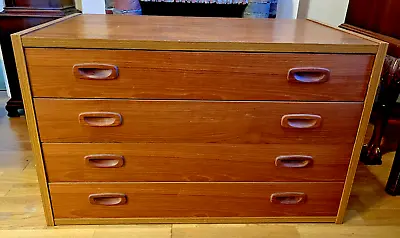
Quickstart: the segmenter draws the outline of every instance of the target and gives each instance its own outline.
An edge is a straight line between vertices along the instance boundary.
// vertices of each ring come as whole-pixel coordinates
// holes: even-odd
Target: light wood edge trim
[[[42,154],[40,142],[38,132],[33,103],[26,64],[25,59],[23,47],[21,41],[20,34],[13,34],[11,37],[12,41],[18,74],[23,100],[24,107],[26,116],[26,120],[30,137],[34,159],[36,164],[36,170],[40,187],[40,191],[47,225],[54,226],[53,214],[51,206],[50,197]]]
[[[400,45],[400,40],[389,36],[380,34],[375,32],[357,27],[346,23],[344,23],[340,25],[340,28],[348,30],[354,32],[356,32],[365,36],[365,35],[388,42],[390,44]]]
[[[335,222],[336,217],[332,216],[323,216],[319,217],[241,217],[227,218],[223,217],[207,218],[75,218],[55,218],[55,225],[69,225],[80,224],[84,225],[97,224],[141,224],[145,223],[160,224],[172,224],[170,223],[179,224],[219,223],[221,224],[223,223],[227,224],[248,223],[289,222],[297,223],[298,222],[315,223],[313,222],[327,223],[331,223]]]
[[[344,44],[340,45],[303,44],[283,43],[267,43],[263,44],[257,43],[222,43],[214,42],[204,43],[182,42],[168,42],[146,41],[113,40],[95,39],[76,40],[55,38],[42,38],[24,37],[22,40],[24,47],[32,47],[55,48],[61,47],[66,48],[105,49],[115,49],[158,50],[177,50],[200,51],[209,51],[252,52],[284,52],[307,53],[346,53],[369,54],[376,54],[377,50],[377,46],[368,44],[362,45],[348,45]]]
[[[77,16],[82,14],[80,13],[73,13],[75,14],[68,15],[64,17],[53,20],[36,26],[20,31],[14,34],[17,34],[21,36],[27,34],[41,29],[57,23],[64,21]]]
[[[376,43],[378,45],[375,45],[376,49],[378,50],[379,45],[384,42],[379,40],[378,39],[361,34],[357,33],[358,32],[351,31],[341,28],[337,27],[324,23],[321,22],[313,19],[307,19],[307,20],[324,26],[333,29],[349,34],[359,37],[372,42]]]
[[[375,60],[367,91],[367,94],[364,103],[363,109],[359,126],[353,149],[349,166],[339,207],[336,223],[339,224],[343,223],[343,221],[351,191],[356,171],[358,165],[359,159],[368,125],[370,116],[374,102],[375,97],[378,86],[379,85],[382,68],[386,55],[388,47],[387,43],[382,42],[379,47]]]
[[[186,184],[190,183],[201,184],[267,184],[265,185],[272,184],[277,184],[294,183],[292,182],[285,181],[275,182],[207,182],[188,182],[184,181],[186,182],[79,182],[79,185],[109,185],[113,184],[120,185],[126,185],[147,184]],[[326,181],[310,182],[306,182],[302,181],[300,182],[294,182],[297,184],[330,184],[334,183],[339,184],[344,184],[344,181]],[[77,185],[77,182],[51,182],[49,183],[50,189],[54,186],[61,185]]]

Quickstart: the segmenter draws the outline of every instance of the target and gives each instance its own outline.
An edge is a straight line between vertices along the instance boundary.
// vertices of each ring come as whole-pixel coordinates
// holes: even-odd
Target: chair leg
[[[374,131],[371,139],[368,144],[369,145],[364,146],[360,156],[360,161],[367,165],[378,165],[382,164],[382,155],[380,146],[385,129],[388,123],[389,118],[395,105],[399,94],[400,70],[400,59],[397,59],[390,56],[387,56],[385,61],[384,70],[382,74],[382,78],[381,87],[379,92],[378,99],[374,106],[374,112],[377,116],[376,120],[374,124]]]
[[[20,117],[21,114],[20,114],[19,110],[24,109],[23,104],[24,103],[20,100],[14,100],[12,97],[7,103],[5,107],[8,113],[8,117]]]
[[[377,117],[374,124],[374,129],[373,134],[368,144],[363,146],[362,151],[360,157],[360,161],[366,165],[381,165],[382,163],[382,155],[380,147],[383,135],[384,130],[386,127],[388,118],[386,118],[385,113],[383,108],[376,110]]]
[[[386,186],[385,191],[389,194],[394,196],[399,195],[400,195],[400,144],[399,142],[391,170]]]

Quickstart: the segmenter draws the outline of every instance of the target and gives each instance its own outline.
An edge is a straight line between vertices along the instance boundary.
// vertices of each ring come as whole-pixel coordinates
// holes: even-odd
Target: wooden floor
[[[260,238],[264,237],[273,238],[277,237],[286,238],[298,237],[305,238],[369,237],[400,238],[400,197],[393,197],[388,195],[383,191],[390,168],[394,153],[385,154],[383,166],[367,167],[360,165],[357,173],[345,222],[343,225],[327,224],[273,224],[231,225],[134,225],[112,226],[65,226],[49,228],[46,227],[41,204],[40,197],[27,130],[24,117],[8,119],[3,106],[7,99],[5,92],[0,92],[0,234],[0,238],[17,237],[97,237],[119,237],[162,238],[166,237],[181,238],[197,238],[201,237],[214,238],[218,237],[225,238]]]

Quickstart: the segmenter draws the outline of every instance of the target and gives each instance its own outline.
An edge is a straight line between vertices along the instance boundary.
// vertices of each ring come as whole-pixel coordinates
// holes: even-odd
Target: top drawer
[[[96,98],[129,98],[152,99],[201,99],[224,100],[289,100],[324,101],[363,101],[371,72],[374,56],[370,55],[270,53],[199,52],[163,51],[125,50],[94,50],[26,48],[26,55],[31,85],[34,97]]]

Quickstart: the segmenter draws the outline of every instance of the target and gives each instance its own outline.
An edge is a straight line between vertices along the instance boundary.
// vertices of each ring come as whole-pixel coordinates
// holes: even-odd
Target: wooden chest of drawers
[[[27,120],[36,161],[47,224],[171,223],[236,222],[342,222],[346,208],[387,45],[382,42],[306,20],[269,20],[128,16],[76,15],[12,35],[24,100]]]

